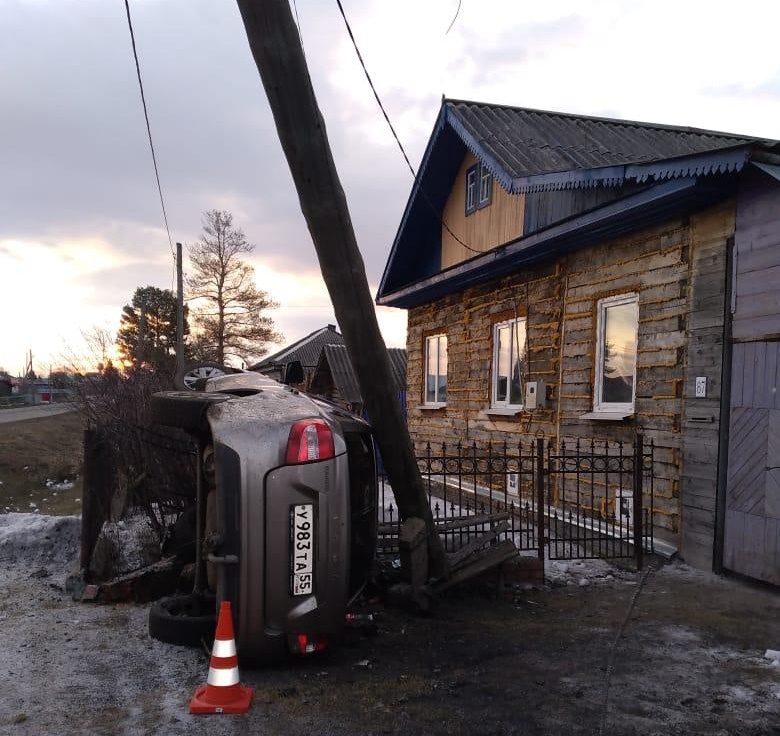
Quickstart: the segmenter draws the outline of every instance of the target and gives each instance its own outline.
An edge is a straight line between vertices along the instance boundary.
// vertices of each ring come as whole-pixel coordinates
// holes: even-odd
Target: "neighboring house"
[[[8,397],[12,395],[14,387],[16,384],[14,380],[11,376],[4,372],[0,372],[0,397]]]
[[[325,345],[322,350],[319,362],[314,372],[309,391],[315,395],[321,396],[361,416],[364,411],[363,398],[345,345]],[[394,390],[398,393],[402,409],[405,413],[406,407],[406,349],[391,348],[387,350],[390,363]]]
[[[632,441],[639,431],[655,443],[654,518],[656,534],[677,546],[683,558],[700,567],[731,570],[780,585],[780,392],[780,142],[740,135],[444,99],[376,296],[378,304],[408,308],[408,425],[419,449],[426,441],[487,444],[543,436],[552,440]],[[609,506],[619,488],[598,488]]]
[[[297,385],[303,390],[308,390],[323,347],[330,344],[344,345],[343,335],[336,331],[336,325],[328,324],[275,353],[248,368],[280,381],[284,380],[284,373],[288,364],[295,361],[300,362],[304,372],[305,382]]]

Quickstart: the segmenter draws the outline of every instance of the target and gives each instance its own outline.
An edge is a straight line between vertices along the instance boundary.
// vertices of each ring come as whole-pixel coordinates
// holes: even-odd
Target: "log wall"
[[[695,448],[717,438],[717,415],[705,429],[686,420],[701,408],[686,403],[693,388],[693,374],[706,368],[714,392],[719,384],[723,312],[722,298],[726,243],[734,228],[734,202],[729,202],[694,217],[679,220],[576,252],[410,310],[408,332],[408,418],[411,435],[421,451],[426,442],[510,443],[542,433],[549,438],[632,442],[638,430],[655,443],[656,455],[654,501],[656,529],[678,545],[682,542],[680,494],[684,484],[693,493],[707,482],[692,456]],[[595,368],[596,303],[600,298],[630,292],[639,293],[639,334],[635,416],[625,421],[596,421],[581,418],[593,408]],[[492,361],[492,325],[514,315],[527,316],[528,352],[525,380],[545,380],[548,398],[546,408],[507,417],[489,414]],[[422,408],[424,336],[440,331],[448,335],[448,399],[446,408],[431,410]],[[682,468],[687,451],[692,468],[689,482]],[[692,443],[683,443],[687,433]]]

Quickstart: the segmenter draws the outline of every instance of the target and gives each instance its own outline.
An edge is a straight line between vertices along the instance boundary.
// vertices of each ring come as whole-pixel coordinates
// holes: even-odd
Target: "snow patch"
[[[21,513],[12,512],[0,515],[0,560],[13,563],[21,562],[42,564],[46,563],[65,564],[71,562],[77,554],[80,538],[81,521],[79,517],[71,516],[48,516],[37,513]]]
[[[780,650],[775,650],[767,649],[765,653],[764,657],[769,660],[771,665],[776,667],[780,667]]]

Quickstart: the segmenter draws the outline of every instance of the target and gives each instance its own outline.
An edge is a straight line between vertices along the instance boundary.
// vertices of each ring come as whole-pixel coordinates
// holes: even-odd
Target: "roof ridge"
[[[575,113],[487,102],[449,98],[442,99],[442,106],[449,104],[454,105],[460,104],[519,111],[543,115],[551,115],[564,118],[577,119],[599,122],[626,127],[639,127],[665,131],[710,136],[715,136],[760,142],[765,141],[777,142],[776,140],[752,135],[728,132],[690,126],[682,126],[593,115]]]

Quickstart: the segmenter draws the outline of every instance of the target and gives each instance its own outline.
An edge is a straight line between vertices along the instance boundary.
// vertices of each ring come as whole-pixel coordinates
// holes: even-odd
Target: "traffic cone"
[[[222,601],[220,608],[208,675],[207,684],[197,689],[189,705],[189,713],[194,714],[242,714],[248,711],[254,689],[241,686],[239,682],[239,675],[230,601]]]

